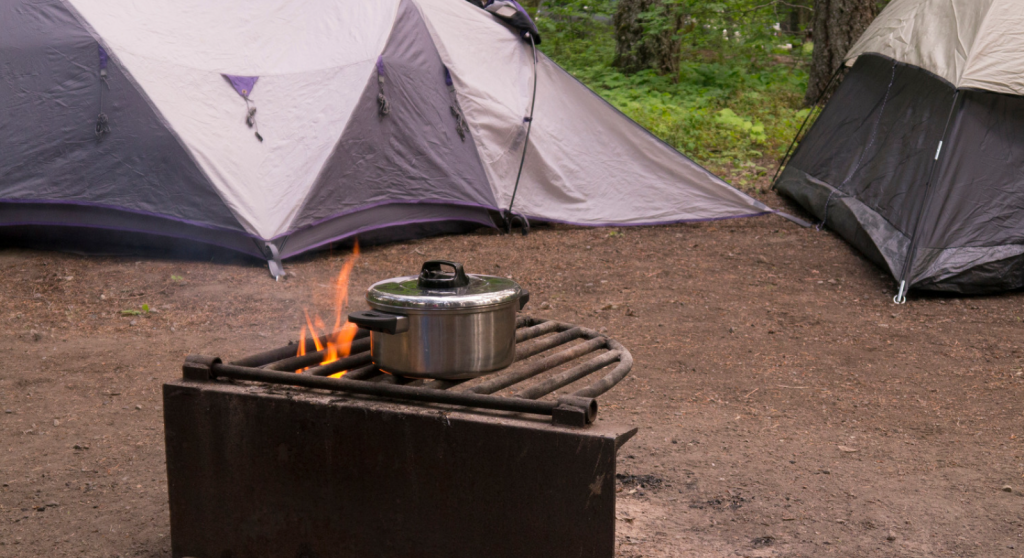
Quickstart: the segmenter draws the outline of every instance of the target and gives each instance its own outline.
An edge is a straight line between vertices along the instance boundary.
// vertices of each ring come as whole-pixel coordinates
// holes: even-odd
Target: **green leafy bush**
[[[738,116],[729,107],[721,110],[717,111],[715,118],[716,123],[738,130],[744,131],[748,133],[752,141],[759,143],[764,143],[767,138],[764,132],[764,125],[760,123],[755,123],[748,119]]]
[[[650,69],[627,76],[613,67],[615,40],[611,23],[615,5],[605,0],[586,2],[574,0],[547,3],[537,18],[544,40],[541,50],[619,110],[692,159],[731,180],[736,186],[747,187],[779,159],[808,113],[802,106],[810,51],[798,45],[786,50],[775,49],[775,44],[789,41],[775,32],[763,16],[752,24],[725,17],[725,9],[751,3],[743,1],[702,3],[703,22],[699,17],[681,43],[682,55],[677,74],[662,76]],[[733,22],[722,31],[725,20]],[[719,13],[717,20],[708,13]]]

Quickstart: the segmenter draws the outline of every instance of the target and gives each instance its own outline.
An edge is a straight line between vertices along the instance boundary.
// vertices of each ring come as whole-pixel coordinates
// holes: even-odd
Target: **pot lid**
[[[400,309],[433,310],[479,308],[504,304],[518,300],[522,291],[519,285],[510,279],[494,276],[466,274],[460,263],[438,260],[424,262],[420,275],[394,278],[378,282],[368,289],[366,299],[372,308],[389,307]],[[452,272],[444,271],[445,267],[451,268]]]

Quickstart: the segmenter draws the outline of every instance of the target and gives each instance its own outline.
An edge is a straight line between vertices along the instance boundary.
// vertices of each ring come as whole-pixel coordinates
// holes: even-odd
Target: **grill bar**
[[[545,380],[514,395],[527,399],[537,399],[607,366],[621,357],[617,351],[610,351]]]
[[[426,390],[413,387],[383,383],[330,378],[283,372],[227,364],[215,363],[209,368],[213,377],[288,385],[415,401],[473,407],[495,410],[546,415],[550,415],[560,403],[552,401],[538,401],[501,397],[471,393],[461,393],[442,390]]]
[[[317,364],[323,361],[326,356],[326,350],[311,352],[301,356],[294,356],[275,362],[264,365],[263,367],[270,370],[294,372],[296,370]],[[369,350],[370,346],[370,340],[368,335],[353,341],[350,349],[351,353],[360,353]]]
[[[306,374],[320,376],[329,376],[338,372],[363,366],[371,363],[372,361],[369,351],[365,351],[351,356],[342,358],[336,361],[326,364],[312,367],[302,373]]]
[[[526,380],[546,371],[568,362],[600,348],[605,345],[606,339],[602,337],[585,342],[525,366],[492,376],[467,390],[475,393],[486,394],[494,393],[519,382]]]
[[[288,345],[249,356],[230,363],[240,366],[255,367],[259,367],[285,359],[296,355],[298,351],[298,343],[292,343]],[[306,339],[306,352],[314,352],[316,346],[315,342],[312,338]],[[325,344],[330,335],[325,335],[318,338],[321,345]]]
[[[606,392],[613,387],[627,375],[631,369],[633,361],[631,354],[619,342],[612,339],[608,339],[608,347],[614,351],[620,351],[620,361],[618,366],[617,366],[603,378],[587,387],[573,393],[573,395],[583,397],[597,397]]]
[[[595,398],[617,384],[631,369],[632,357],[621,344],[593,330],[561,322],[535,319],[521,315],[516,320],[516,363],[509,369],[481,378],[465,381],[419,380],[382,373],[371,361],[369,332],[359,329],[351,346],[351,355],[321,366],[326,351],[314,351],[302,356],[294,356],[299,346],[292,344],[225,364],[206,357],[188,357],[185,368],[187,380],[221,378],[289,385],[414,401],[552,416],[556,423],[582,426],[590,422],[596,412]],[[590,385],[571,394],[547,398],[554,392],[618,362],[612,370]],[[546,373],[569,363],[571,368],[555,374],[511,396],[496,396],[497,392]],[[597,351],[602,352],[584,362],[573,362]],[[205,363],[205,371],[196,372],[197,363]],[[347,370],[341,378],[326,377]],[[330,334],[320,339],[321,344],[334,335]],[[309,349],[314,340],[308,339],[306,343]]]
[[[563,328],[569,327],[568,325],[552,321],[547,321],[534,326],[530,326],[522,327],[517,324],[516,339],[516,343],[520,343]]]
[[[550,349],[578,338],[582,336],[582,330],[578,327],[572,327],[571,329],[546,337],[516,346],[515,351],[515,359],[516,361],[525,359]]]
[[[350,380],[366,380],[376,375],[380,374],[375,365],[371,363],[360,367],[349,370],[343,377]]]

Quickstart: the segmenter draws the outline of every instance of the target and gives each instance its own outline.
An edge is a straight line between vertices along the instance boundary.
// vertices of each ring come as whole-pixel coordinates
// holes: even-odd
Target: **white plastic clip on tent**
[[[846,66],[853,66],[775,184],[895,277],[900,287],[896,300],[902,303],[909,288],[977,294],[1024,287],[1024,31],[1024,2],[1004,0],[895,0],[884,9],[847,55]]]
[[[493,215],[508,208],[526,141],[534,78],[532,46],[498,17],[463,0],[316,0],[309,2],[78,0],[10,1],[0,4],[0,236],[26,238],[63,231],[65,239],[90,237],[112,229],[140,237],[182,239],[221,246],[266,259],[284,258],[354,235],[370,235],[418,224],[464,222],[494,225]],[[537,59],[536,106],[514,210],[532,219],[589,225],[633,225],[717,219],[768,213],[769,208],[736,190],[640,128],[541,54]]]

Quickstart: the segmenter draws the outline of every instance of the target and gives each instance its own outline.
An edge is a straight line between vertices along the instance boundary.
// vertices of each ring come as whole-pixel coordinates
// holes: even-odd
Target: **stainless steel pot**
[[[502,277],[466,274],[461,264],[442,260],[424,262],[419,276],[400,277],[378,282],[368,289],[366,299],[372,310],[348,314],[348,320],[371,331],[371,358],[382,371],[410,377],[444,379],[465,379],[480,376],[509,366],[514,361],[516,312],[528,302],[529,293],[513,281]]]

